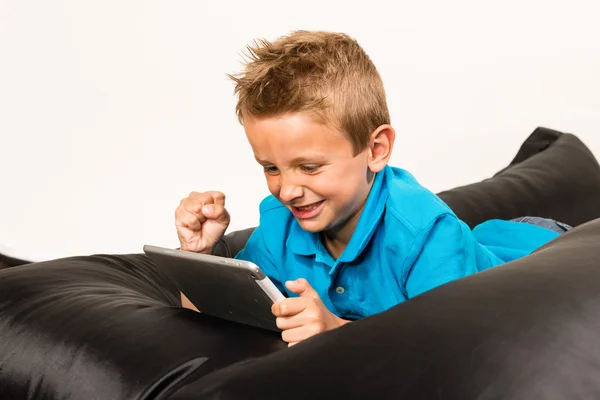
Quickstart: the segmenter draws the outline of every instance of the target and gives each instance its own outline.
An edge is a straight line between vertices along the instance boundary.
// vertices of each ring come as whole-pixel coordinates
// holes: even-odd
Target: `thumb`
[[[305,278],[300,278],[294,281],[286,281],[286,287],[292,292],[297,294],[301,297],[311,297],[320,300],[320,297],[316,291],[312,287]]]
[[[202,214],[208,219],[215,220],[216,222],[228,224],[229,220],[229,215],[227,211],[223,205],[217,204],[211,204],[202,206]]]

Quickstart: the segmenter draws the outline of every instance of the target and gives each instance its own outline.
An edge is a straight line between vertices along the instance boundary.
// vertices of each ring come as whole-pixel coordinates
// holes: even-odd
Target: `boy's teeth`
[[[320,203],[315,203],[307,206],[299,207],[297,208],[301,211],[311,211],[317,208]]]

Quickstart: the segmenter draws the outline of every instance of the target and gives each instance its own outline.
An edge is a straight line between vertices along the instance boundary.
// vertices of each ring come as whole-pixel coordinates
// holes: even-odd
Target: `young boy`
[[[357,43],[345,34],[299,31],[273,42],[261,41],[251,49],[250,59],[241,75],[233,78],[239,98],[236,110],[258,163],[262,165],[271,196],[260,203],[260,223],[237,258],[258,264],[288,298],[272,307],[284,341],[292,345],[318,333],[338,327],[356,319],[384,311],[397,304],[440,285],[526,255],[559,234],[552,230],[529,224],[506,221],[490,221],[470,230],[439,197],[423,187],[406,171],[388,166],[396,135],[391,125],[383,85],[375,66]],[[191,193],[176,210],[176,225],[182,250],[209,253],[224,234],[230,220],[225,207],[225,195],[219,192]],[[195,309],[184,296],[183,305]]]

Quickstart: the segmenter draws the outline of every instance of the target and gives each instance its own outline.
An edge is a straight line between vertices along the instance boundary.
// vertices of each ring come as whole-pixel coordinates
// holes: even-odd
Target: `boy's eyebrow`
[[[291,160],[291,164],[296,164],[309,161],[310,162],[315,162],[317,157],[313,157],[312,159],[305,156],[300,156]],[[260,164],[268,164],[271,162],[264,160],[263,160],[255,156],[255,160]]]
[[[304,157],[300,156],[295,158],[290,161],[290,164],[297,164],[303,162],[307,160],[306,157]]]
[[[326,163],[326,158],[324,155],[320,154],[313,154],[315,155],[306,156],[302,156],[294,158],[291,163],[293,164],[310,163]]]

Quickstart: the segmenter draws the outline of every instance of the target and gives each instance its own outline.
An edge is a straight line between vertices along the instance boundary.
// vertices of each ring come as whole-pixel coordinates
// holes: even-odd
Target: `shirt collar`
[[[386,180],[387,175],[391,173],[389,166],[386,166],[381,172],[377,173],[356,227],[350,241],[338,260],[338,262],[350,262],[356,259],[360,255],[367,245],[380,221],[383,215],[388,195],[388,190]],[[294,253],[299,255],[310,256],[317,255],[317,261],[324,261],[331,258],[324,245],[321,244],[318,233],[308,232],[302,229],[298,222],[294,219],[285,245]]]

